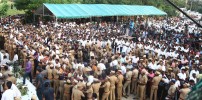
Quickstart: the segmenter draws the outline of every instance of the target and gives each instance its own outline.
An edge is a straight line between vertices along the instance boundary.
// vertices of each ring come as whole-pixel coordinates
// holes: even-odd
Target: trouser
[[[123,90],[123,95],[129,95],[130,93],[130,89],[131,81],[127,81],[124,83]],[[126,87],[128,91],[127,92],[126,94]]]
[[[38,60],[36,59],[34,59],[34,75],[36,75],[36,70],[38,66]]]
[[[110,87],[110,100],[115,100],[115,86],[111,86],[113,87]]]
[[[31,72],[25,72],[25,74],[23,76],[23,84],[25,84],[25,79],[29,76],[31,84],[32,82],[32,76]]]
[[[145,87],[147,86],[143,85],[139,85],[139,98],[140,96],[139,100],[143,100],[145,97]]]
[[[40,88],[41,89],[37,89],[37,96],[39,100],[43,100],[42,95],[42,89]]]
[[[131,92],[135,94],[137,93],[137,80],[135,79],[133,79],[131,84],[132,84]]]
[[[70,93],[64,93],[63,100],[71,100],[70,95],[71,97]]]
[[[99,92],[95,93],[97,96],[97,100],[99,100]]]
[[[57,79],[55,80],[54,81],[54,90],[56,94],[56,97],[57,95],[58,91],[57,93],[59,86],[59,80]]]
[[[156,86],[152,85],[151,90],[150,96],[150,100],[153,100],[153,94],[154,96],[154,100],[157,100],[157,96],[158,86]]]
[[[108,100],[108,99],[110,92],[111,91],[103,93],[102,98],[102,100]]]
[[[117,100],[122,100],[122,90],[123,86],[118,86],[117,89]]]

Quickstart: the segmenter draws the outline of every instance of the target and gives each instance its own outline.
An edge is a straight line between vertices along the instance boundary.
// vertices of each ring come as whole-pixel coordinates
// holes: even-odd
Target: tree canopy
[[[175,10],[175,8],[174,8],[165,1],[167,0],[15,0],[15,5],[18,10],[25,10],[30,11],[34,10],[40,6],[44,3],[48,3],[61,4],[78,3],[89,4],[120,4],[137,5],[151,5],[157,7],[162,10],[168,13],[168,15],[172,16],[176,15]],[[184,7],[186,5],[185,0],[170,0],[172,1],[177,5],[180,7]]]
[[[0,16],[5,16],[7,12],[9,7],[6,0],[2,1],[2,3],[0,5]]]

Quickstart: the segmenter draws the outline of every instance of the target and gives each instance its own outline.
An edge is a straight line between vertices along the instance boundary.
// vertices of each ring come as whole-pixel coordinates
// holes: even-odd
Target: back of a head
[[[10,81],[9,80],[6,84],[7,88],[10,89],[12,85],[12,82]]]

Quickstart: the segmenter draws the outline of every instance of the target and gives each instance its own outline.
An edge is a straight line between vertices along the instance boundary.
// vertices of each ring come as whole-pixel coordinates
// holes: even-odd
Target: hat
[[[142,56],[145,58],[146,56],[147,55]]]
[[[94,78],[94,82],[98,82],[99,80],[100,79]]]
[[[116,72],[112,70],[110,73],[114,74]]]
[[[189,66],[185,66],[185,69],[189,69]]]
[[[91,86],[91,83],[89,82],[88,81],[87,86]]]
[[[37,100],[37,96],[36,95],[32,95],[31,99],[33,100]]]
[[[120,71],[119,69],[118,72],[122,73],[121,69]]]
[[[139,59],[142,60],[144,59]]]
[[[108,76],[105,77],[108,79],[110,79],[110,77]]]
[[[3,67],[8,66],[6,64],[2,64],[1,67]]]
[[[185,67],[182,67],[181,70],[185,69]]]
[[[202,65],[200,65],[199,68],[202,69]]]
[[[188,83],[184,83],[183,86],[185,87],[189,87],[191,85]]]
[[[52,63],[50,66],[51,68],[55,66],[53,65]]]
[[[75,83],[79,83],[78,82],[75,78],[74,81]]]
[[[171,82],[175,83],[177,81],[174,79],[172,79]]]
[[[155,72],[156,75],[160,75],[160,72],[158,71]]]
[[[68,78],[67,83],[69,83],[70,85],[71,82]]]
[[[87,67],[86,66],[85,71],[91,71],[93,70],[89,67]]]
[[[10,71],[9,70],[8,75],[12,75],[14,74]]]
[[[170,66],[168,69],[169,70],[171,70],[169,71],[173,70]]]

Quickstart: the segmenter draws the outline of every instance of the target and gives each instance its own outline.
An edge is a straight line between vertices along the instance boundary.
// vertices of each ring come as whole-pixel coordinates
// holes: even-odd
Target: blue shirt
[[[43,92],[43,96],[45,97],[45,100],[54,100],[54,89],[51,87],[46,87]]]

